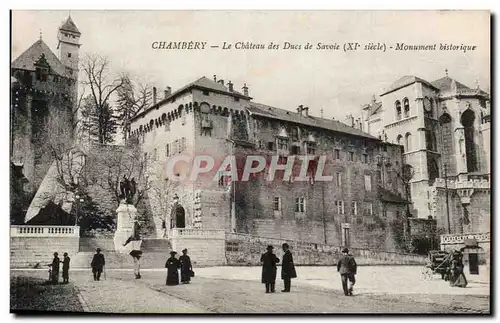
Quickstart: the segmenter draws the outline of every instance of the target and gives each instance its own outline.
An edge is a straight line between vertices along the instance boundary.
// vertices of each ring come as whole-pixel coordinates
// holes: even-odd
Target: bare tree
[[[89,160],[87,165],[92,174],[89,179],[92,183],[98,185],[102,188],[113,193],[117,207],[123,198],[119,189],[120,182],[125,175],[129,179],[134,179],[137,184],[137,193],[133,203],[136,207],[145,197],[147,192],[150,188],[150,182],[147,173],[147,166],[145,156],[142,155],[138,146],[123,146],[101,145],[98,149],[94,149],[89,152]]]
[[[123,84],[117,91],[117,110],[118,118],[121,122],[122,126],[124,142],[127,143],[130,136],[130,119],[134,117],[141,112],[150,106],[152,102],[152,94],[149,85],[138,82],[134,82],[127,74],[123,79]]]
[[[96,112],[97,132],[98,142],[102,144],[106,142],[106,138],[109,138],[108,130],[106,122],[109,111],[112,107],[111,103],[112,97],[124,84],[125,80],[124,76],[111,77],[109,71],[109,60],[105,57],[93,54],[85,56],[82,62],[81,70],[83,71],[84,77],[81,83],[85,86],[89,88],[90,94],[90,98],[89,100]]]

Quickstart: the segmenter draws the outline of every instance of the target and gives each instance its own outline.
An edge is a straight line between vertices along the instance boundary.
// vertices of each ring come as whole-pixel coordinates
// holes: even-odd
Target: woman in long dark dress
[[[185,284],[186,284],[190,283],[192,270],[192,266],[190,258],[187,254],[187,249],[183,249],[185,250],[182,250],[183,255],[179,257],[179,259],[181,266],[181,282]]]
[[[174,256],[177,254],[175,251],[171,251],[173,252],[170,252],[171,257],[167,259],[165,266],[166,269],[167,267],[167,274],[166,285],[178,285],[179,283],[179,275],[178,270],[181,266],[180,261]]]
[[[457,257],[451,261],[451,269],[450,286],[453,287],[460,287],[464,288],[466,287],[468,283],[466,278],[463,272],[464,266],[461,257]]]

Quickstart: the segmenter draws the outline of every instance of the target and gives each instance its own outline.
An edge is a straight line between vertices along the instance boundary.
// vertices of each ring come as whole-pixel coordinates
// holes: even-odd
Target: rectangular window
[[[348,152],[348,161],[352,161],[350,162],[354,161],[354,152]]]
[[[281,198],[279,197],[274,197],[274,202],[273,207],[274,211],[281,211]]]
[[[307,154],[310,155],[315,155],[315,144],[313,143],[308,142],[307,144],[306,142],[307,150]]]
[[[203,91],[203,95],[208,96],[209,96],[209,91]]]
[[[288,150],[288,140],[284,138],[279,138],[277,139],[278,149],[283,150]]]
[[[304,213],[305,211],[305,198],[303,197],[298,197],[300,198],[296,198],[295,208],[295,212]]]
[[[364,176],[365,180],[365,190],[367,191],[371,191],[371,177],[370,175],[366,175]]]
[[[373,214],[373,204],[371,202],[367,202],[365,206],[365,215],[372,216]]]
[[[337,172],[336,175],[336,183],[338,187],[341,187],[342,185],[342,173]]]
[[[68,58],[71,58],[71,53],[68,53]]]
[[[356,203],[356,201],[352,201],[352,214],[354,215],[358,215],[357,201]]]
[[[335,205],[337,209],[337,213],[340,214],[344,214],[344,206],[343,201],[335,201]]]
[[[377,181],[382,184],[382,172],[379,170],[377,170]]]
[[[368,155],[367,154],[363,154],[363,163],[368,164]]]
[[[169,157],[170,155],[170,144],[167,144],[165,148],[165,157]]]
[[[299,155],[300,153],[300,147],[296,146],[292,146],[291,149],[291,154],[294,155]]]
[[[270,151],[274,150],[274,142],[268,142],[268,146],[267,144],[268,150],[272,150]]]
[[[338,149],[334,149],[334,159],[336,160],[340,160],[340,150]]]
[[[157,161],[157,148],[154,148],[153,151],[153,161]]]

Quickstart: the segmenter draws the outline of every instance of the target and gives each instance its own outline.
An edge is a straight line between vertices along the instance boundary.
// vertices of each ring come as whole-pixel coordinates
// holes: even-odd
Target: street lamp
[[[84,200],[81,196],[77,194],[75,195],[76,211],[75,222],[75,226],[77,226],[78,220],[78,210],[79,202],[83,202]]]

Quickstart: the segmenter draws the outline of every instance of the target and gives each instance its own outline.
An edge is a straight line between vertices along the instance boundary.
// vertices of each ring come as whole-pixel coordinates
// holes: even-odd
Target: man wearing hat
[[[349,254],[348,248],[343,248],[342,251],[343,256],[342,256],[337,265],[337,269],[341,276],[343,291],[346,296],[352,296],[353,288],[355,281],[355,276],[357,272],[357,265],[353,256]],[[350,282],[350,286],[348,286],[348,281]]]
[[[171,257],[167,259],[165,266],[166,269],[167,267],[167,272],[166,285],[179,285],[179,273],[178,271],[181,266],[180,261],[174,256],[178,253],[174,251],[170,252]]]
[[[94,254],[91,264],[94,280],[95,281],[99,281],[100,279],[101,273],[103,272],[103,268],[105,264],[105,260],[104,255],[100,253],[102,249],[98,248],[96,250],[96,254]]]
[[[282,246],[282,247],[284,254],[283,253],[282,268],[281,277],[284,281],[284,290],[281,291],[284,292],[290,292],[291,290],[291,279],[297,277],[296,271],[294,266],[293,257],[291,251],[289,250],[289,246],[286,242]]]
[[[275,282],[276,278],[277,270],[276,264],[279,263],[279,260],[273,252],[273,246],[269,245],[267,248],[267,252],[262,255],[260,260],[262,264],[262,283],[264,283],[266,288],[266,293],[275,293]]]
[[[52,284],[57,284],[59,279],[59,272],[60,264],[60,260],[58,257],[58,253],[56,252],[54,252],[54,258],[51,265],[51,280]]]

